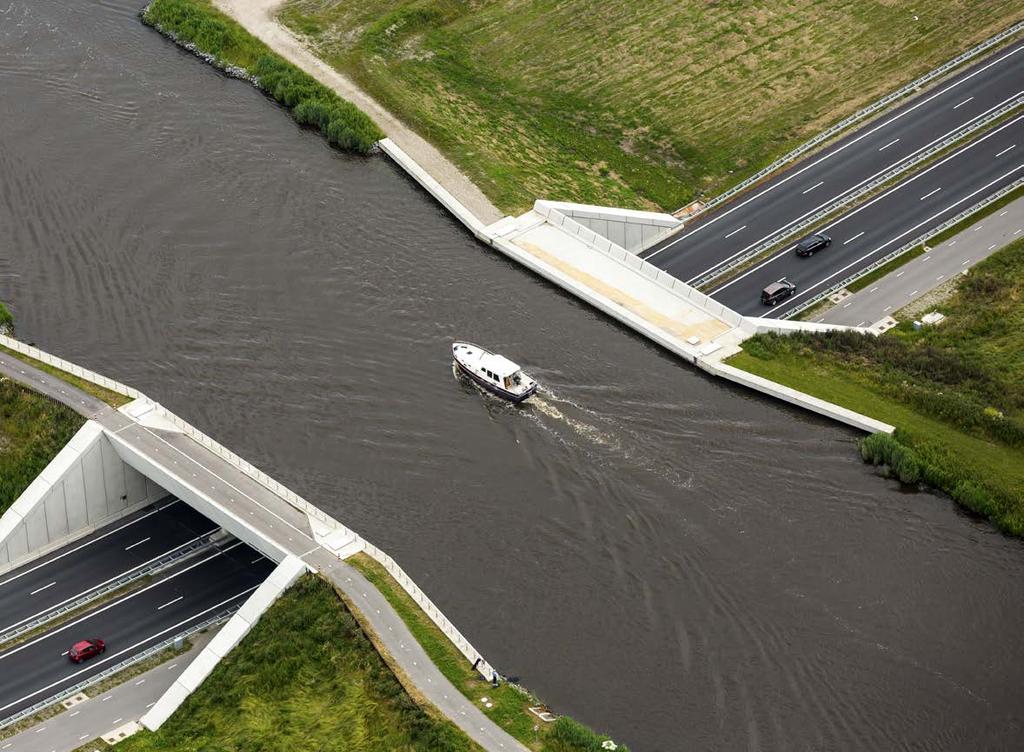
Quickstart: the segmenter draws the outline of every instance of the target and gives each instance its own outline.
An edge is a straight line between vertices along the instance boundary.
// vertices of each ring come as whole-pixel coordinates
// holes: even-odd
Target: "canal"
[[[706,377],[479,244],[382,156],[356,159],[333,151],[245,83],[225,78],[139,23],[140,0],[0,0],[0,104],[0,295],[16,312],[20,337],[140,388],[388,550],[497,667],[517,676],[552,705],[641,750],[733,749],[1009,749],[1018,745],[1024,716],[1024,549],[934,495],[904,492],[859,462],[853,432]],[[537,402],[517,409],[485,397],[453,378],[448,348],[455,337],[491,346],[522,363],[544,386]]]

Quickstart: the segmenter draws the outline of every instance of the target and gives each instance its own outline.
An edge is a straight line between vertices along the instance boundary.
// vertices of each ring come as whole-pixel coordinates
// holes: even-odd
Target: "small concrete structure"
[[[98,423],[89,420],[0,518],[0,571],[4,571],[61,546],[114,520],[167,496],[167,491],[123,461]]]
[[[309,568],[297,557],[289,555],[284,559],[264,582],[246,601],[196,658],[190,664],[175,682],[141,719],[142,726],[155,732],[204,681],[220,661],[244,638],[266,610]]]
[[[534,210],[554,209],[569,217],[598,235],[634,254],[645,250],[682,225],[682,221],[671,214],[588,205],[567,202],[537,201]]]

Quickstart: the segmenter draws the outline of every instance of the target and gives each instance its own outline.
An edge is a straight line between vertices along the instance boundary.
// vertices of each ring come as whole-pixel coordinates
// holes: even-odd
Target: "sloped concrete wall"
[[[4,514],[0,519],[0,570],[7,569],[42,554],[146,504],[154,502],[167,495],[165,490],[122,461],[98,423],[89,420]]]
[[[632,253],[638,253],[646,249],[675,229],[681,226],[682,222],[671,214],[606,207],[565,202],[539,200],[534,204],[555,209],[604,238]]]

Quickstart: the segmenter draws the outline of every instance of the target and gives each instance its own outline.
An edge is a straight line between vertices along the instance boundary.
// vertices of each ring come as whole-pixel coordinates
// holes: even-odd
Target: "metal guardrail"
[[[941,141],[923,149],[914,156],[876,177],[794,225],[779,233],[725,264],[691,280],[687,283],[698,289],[718,279],[792,237],[803,233],[818,224],[824,219],[919,165],[972,134],[991,124],[1024,104],[1024,96],[1019,96],[983,117],[959,129]]]
[[[227,619],[239,609],[240,605],[225,609],[214,616],[175,635],[151,647],[136,655],[126,659],[85,680],[0,721],[1,730],[32,716],[53,705],[77,694],[125,669],[165,650],[180,639],[185,639]]]
[[[822,144],[830,140],[853,125],[887,107],[970,60],[1024,30],[1024,20],[997,34],[875,102],[832,126],[773,162],[745,180],[705,203],[701,211],[689,217],[690,220],[723,203]]]
[[[1016,189],[1024,185],[1024,178],[1019,178],[986,198],[897,249],[832,286],[823,292],[785,313],[780,319],[790,319],[865,275],[888,263],[914,248],[923,244],[933,237],[945,231]]]
[[[115,579],[108,581],[98,588],[43,615],[26,622],[7,632],[0,635],[0,646],[50,621],[80,608],[143,577],[156,573],[211,545],[210,538],[218,532],[216,531],[200,539],[184,545],[162,557],[141,566]]]

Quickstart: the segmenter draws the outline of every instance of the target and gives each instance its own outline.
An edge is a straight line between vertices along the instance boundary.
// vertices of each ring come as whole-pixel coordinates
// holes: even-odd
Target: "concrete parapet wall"
[[[787,333],[798,331],[818,332],[848,330],[861,332],[866,334],[875,333],[865,329],[841,325],[778,319],[770,319],[750,317],[743,317],[740,327],[744,333],[751,335],[770,332]]]
[[[682,222],[671,214],[562,202],[539,200],[534,204],[534,211],[541,213],[544,208],[554,209],[569,217],[604,238],[632,253],[637,253],[651,246],[667,234],[681,226]]]
[[[141,723],[150,731],[156,731],[206,679],[216,666],[249,632],[265,612],[308,568],[301,560],[293,556],[287,556],[275,569],[264,583],[255,591],[170,687],[141,719]]]
[[[497,675],[494,669],[430,599],[389,555],[372,544],[364,541],[364,552],[383,566],[407,593],[478,671],[485,680],[490,681]]]
[[[6,335],[0,334],[0,345],[46,364],[60,369],[72,375],[112,391],[134,399],[143,396],[138,390],[58,357]]]
[[[0,571],[12,568],[62,545],[126,514],[166,496],[166,491],[123,461],[114,449],[100,425],[89,420],[0,518]]]

